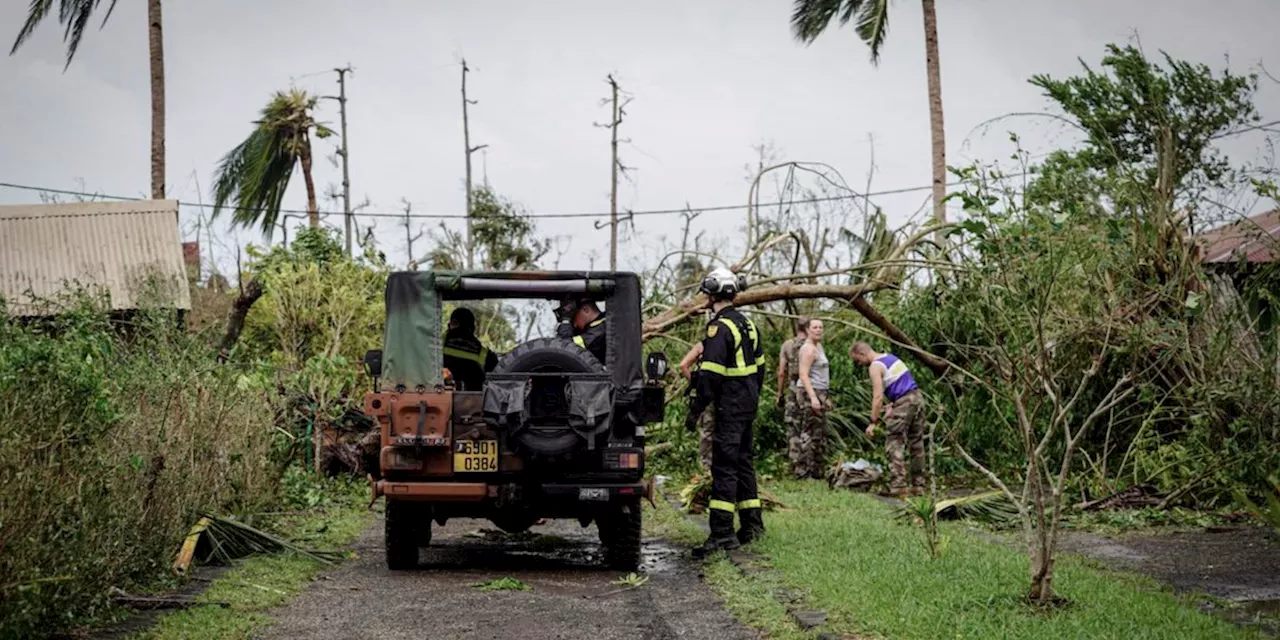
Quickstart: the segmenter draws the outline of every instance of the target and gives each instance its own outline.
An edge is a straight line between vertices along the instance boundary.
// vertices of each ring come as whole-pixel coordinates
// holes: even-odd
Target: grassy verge
[[[961,526],[943,522],[944,533],[951,538],[944,557],[934,561],[927,557],[919,530],[893,522],[890,508],[867,495],[829,489],[816,483],[785,482],[770,487],[790,509],[767,515],[768,536],[752,550],[765,554],[785,585],[805,592],[809,604],[830,614],[823,631],[843,631],[871,637],[912,638],[1253,638],[1252,634],[1188,606],[1154,582],[1140,577],[1103,571],[1068,556],[1059,559],[1056,584],[1059,592],[1073,603],[1052,613],[1034,610],[1022,601],[1028,578],[1027,558],[1016,549],[984,541],[966,532]],[[723,560],[709,564],[706,576],[741,619],[778,637],[804,637],[791,624],[783,607],[768,604],[763,597],[775,592],[768,573],[745,576]]]
[[[255,631],[272,622],[265,610],[285,604],[304,590],[311,580],[326,566],[308,557],[287,554],[250,557],[242,561],[215,581],[199,598],[209,602],[229,602],[231,607],[203,606],[164,615],[155,626],[138,636],[136,640],[187,640],[248,639]],[[332,495],[321,505],[281,516],[272,528],[302,546],[320,549],[338,549],[349,546],[374,517],[367,508],[367,495],[360,486],[347,485],[331,490]]]

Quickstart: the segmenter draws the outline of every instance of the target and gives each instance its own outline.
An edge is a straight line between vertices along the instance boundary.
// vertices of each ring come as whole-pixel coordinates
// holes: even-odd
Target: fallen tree
[[[847,302],[869,322],[936,374],[942,374],[949,366],[947,361],[923,349],[904,332],[876,310],[866,296],[877,291],[896,289],[901,285],[890,273],[905,266],[916,266],[943,269],[951,267],[948,263],[911,259],[906,257],[932,233],[951,229],[954,225],[946,224],[926,227],[918,230],[891,250],[884,259],[821,272],[788,274],[784,276],[769,276],[752,284],[735,298],[735,305],[741,307],[758,306],[776,302],[807,299],[826,299]],[[704,294],[695,294],[684,298],[644,321],[642,328],[642,340],[653,339],[698,315],[708,307],[709,301]],[[727,267],[737,273],[751,273],[763,255],[790,240],[800,247],[806,241],[802,234],[788,233],[767,238],[748,251],[746,257]],[[817,282],[821,279],[843,276],[858,282],[845,284]]]

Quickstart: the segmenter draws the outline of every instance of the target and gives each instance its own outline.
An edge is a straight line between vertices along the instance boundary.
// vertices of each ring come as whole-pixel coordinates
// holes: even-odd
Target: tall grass
[[[238,373],[216,365],[210,348],[181,331],[170,314],[142,313],[123,322],[110,322],[102,311],[85,302],[55,319],[33,323],[0,317],[0,637],[36,637],[108,614],[108,588],[140,589],[164,572],[183,533],[200,511],[243,513],[261,509],[275,494],[280,467],[274,460],[271,399],[238,383]]]

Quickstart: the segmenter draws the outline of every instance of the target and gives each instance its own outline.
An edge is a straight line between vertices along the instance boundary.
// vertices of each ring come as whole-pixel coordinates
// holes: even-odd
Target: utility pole
[[[353,214],[350,202],[350,193],[348,141],[345,86],[346,74],[353,73],[354,69],[349,64],[345,67],[333,69],[338,74],[339,90],[339,96],[327,96],[325,97],[339,101],[341,137],[341,148],[338,152],[342,159],[342,176],[344,223],[344,244],[346,253],[349,257],[352,252],[352,239],[353,235],[352,222]]]
[[[618,129],[625,115],[625,107],[633,99],[627,95],[623,101],[619,101],[620,89],[618,84],[611,74],[606,77],[611,89],[611,97],[604,100],[602,104],[612,103],[610,124],[604,125],[598,123],[594,126],[611,128],[611,169],[610,222],[610,270],[617,271],[618,222],[617,201],[619,172],[625,173],[628,168],[621,164],[618,155]]]
[[[474,268],[473,212],[472,183],[472,168],[471,157],[474,152],[487,147],[488,145],[471,146],[469,131],[468,105],[478,103],[467,98],[466,80],[469,69],[464,57],[461,61],[461,89],[464,132],[466,208],[466,266],[469,271]]]

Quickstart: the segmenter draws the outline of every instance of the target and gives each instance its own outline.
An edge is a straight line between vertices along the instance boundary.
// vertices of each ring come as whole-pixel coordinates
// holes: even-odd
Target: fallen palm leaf
[[[699,474],[694,476],[689,483],[680,492],[680,496],[682,508],[686,513],[693,514],[703,513],[709,504],[712,484],[712,480],[710,475]],[[772,494],[763,488],[758,488],[757,492],[765,511],[786,510],[786,506]]]
[[[940,517],[966,518],[989,523],[998,523],[1007,522],[1017,518],[1018,513],[1015,507],[1004,493],[998,490],[993,490],[960,497],[941,500],[935,506],[935,513]]]
[[[178,609],[183,609],[202,606],[217,606],[223,608],[230,608],[230,602],[214,601],[205,601],[183,596],[138,596],[130,594],[113,586],[110,590],[110,597],[113,602],[137,610]]]
[[[642,586],[649,581],[649,576],[633,572],[614,581],[612,583],[621,586],[633,587],[633,588]]]
[[[308,557],[325,564],[332,564],[344,557],[344,552],[308,550],[291,542],[257,529],[237,520],[204,514],[194,525],[185,540],[173,565],[174,572],[185,573],[194,561],[205,563],[215,562],[225,564],[232,560],[258,554],[289,552]]]
[[[503,577],[484,582],[470,585],[472,587],[480,591],[486,592],[493,591],[528,591],[533,590],[531,586],[517,579],[510,577]]]

